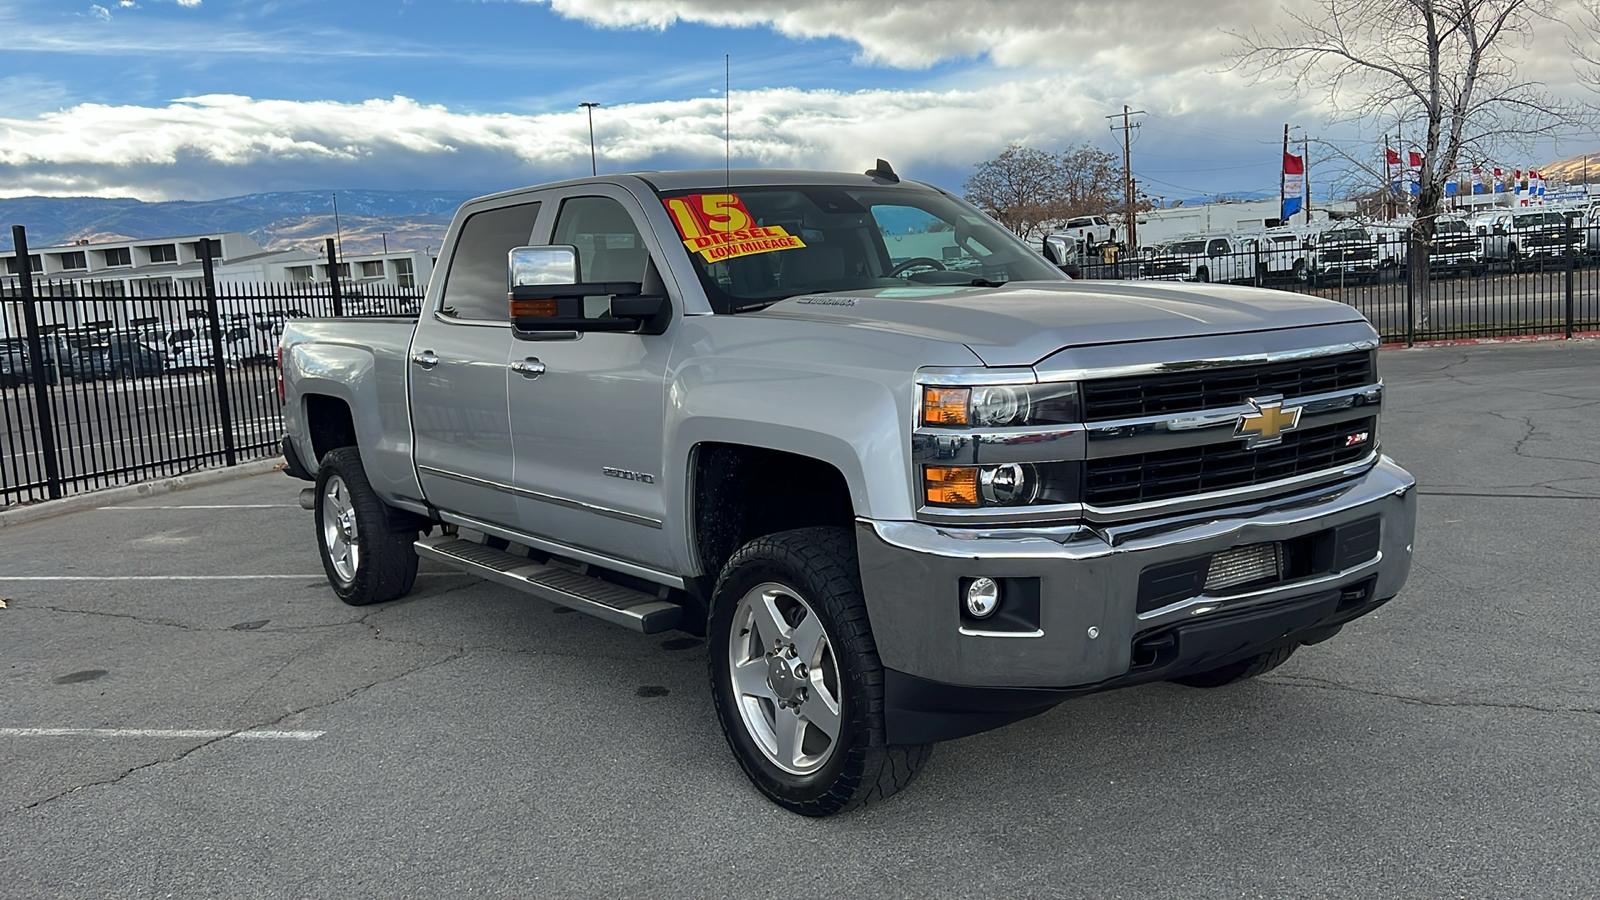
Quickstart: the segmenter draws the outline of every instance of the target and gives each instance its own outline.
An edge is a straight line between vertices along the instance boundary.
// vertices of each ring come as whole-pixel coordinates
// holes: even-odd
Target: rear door
[[[464,220],[445,271],[443,287],[433,307],[422,311],[412,344],[409,374],[415,460],[425,497],[438,508],[510,529],[517,523],[517,504],[512,490],[513,450],[507,402],[507,361],[512,346],[507,287],[508,251],[529,243],[542,204],[524,196],[472,211]]]

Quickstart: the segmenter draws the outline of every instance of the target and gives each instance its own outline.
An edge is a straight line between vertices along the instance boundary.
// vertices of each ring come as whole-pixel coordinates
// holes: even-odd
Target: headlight
[[[926,386],[922,389],[921,424],[929,427],[1004,428],[1078,424],[1081,420],[1077,385],[1073,383],[1006,385],[962,387]]]
[[[1080,462],[1064,462],[1023,464],[1012,463],[969,466],[923,465],[923,502],[929,507],[974,509],[1076,503],[1079,496]]]

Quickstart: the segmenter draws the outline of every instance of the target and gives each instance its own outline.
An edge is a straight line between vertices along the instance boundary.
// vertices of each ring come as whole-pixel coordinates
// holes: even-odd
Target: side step
[[[417,540],[414,547],[420,558],[434,560],[469,574],[520,590],[546,600],[646,634],[658,633],[678,628],[683,612],[682,607],[648,594],[559,567],[540,564],[528,559],[452,535],[438,535]]]

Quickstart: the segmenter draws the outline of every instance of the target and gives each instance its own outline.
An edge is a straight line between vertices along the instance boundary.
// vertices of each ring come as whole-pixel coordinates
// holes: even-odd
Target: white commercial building
[[[171,286],[197,286],[203,282],[202,242],[211,241],[215,277],[218,284],[325,283],[329,281],[328,261],[322,255],[298,249],[268,251],[240,231],[152,239],[93,242],[29,249],[35,279],[65,284],[95,283],[81,292],[93,296],[130,296],[156,292]],[[386,284],[404,288],[425,288],[434,264],[429,255],[416,250],[348,255],[339,265],[340,281],[347,284]],[[0,251],[0,282],[14,289],[20,269],[15,250]]]

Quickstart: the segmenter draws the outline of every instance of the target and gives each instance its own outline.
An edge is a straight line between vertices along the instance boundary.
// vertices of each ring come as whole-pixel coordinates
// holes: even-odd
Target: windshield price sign
[[[707,193],[668,199],[664,201],[687,248],[702,255],[706,262],[714,262],[754,254],[806,247],[799,237],[791,235],[781,226],[760,226],[735,194],[715,194]]]

